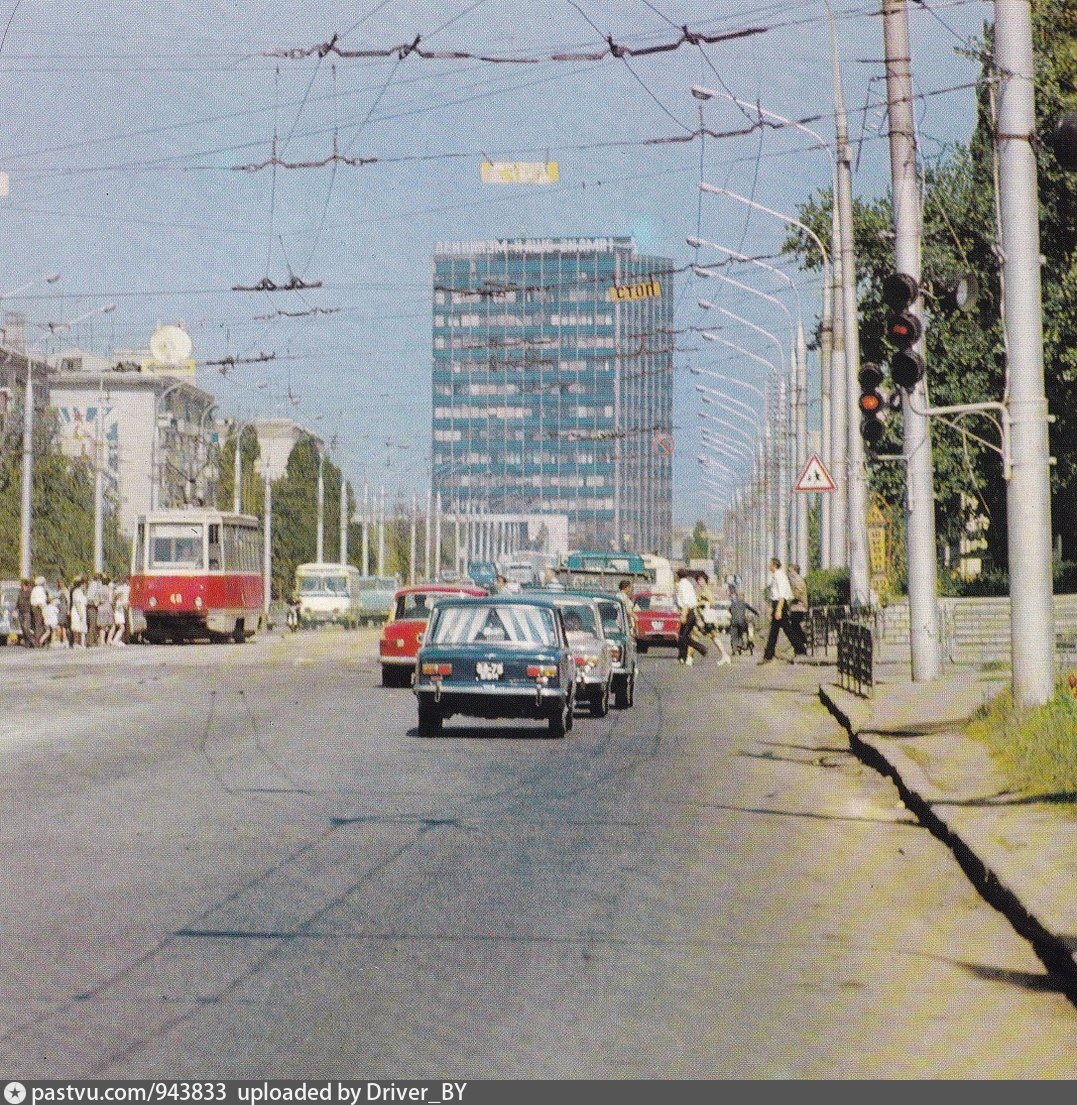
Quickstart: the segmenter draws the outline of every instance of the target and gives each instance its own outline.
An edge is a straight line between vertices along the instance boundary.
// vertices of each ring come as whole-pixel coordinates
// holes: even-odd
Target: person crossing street
[[[799,657],[806,654],[806,643],[802,634],[790,618],[790,609],[794,599],[794,595],[788,578],[782,568],[780,559],[772,558],[769,565],[768,591],[771,602],[771,618],[768,636],[763,656],[759,662],[760,666],[774,660],[779,630],[783,631],[794,652],[793,663]]]

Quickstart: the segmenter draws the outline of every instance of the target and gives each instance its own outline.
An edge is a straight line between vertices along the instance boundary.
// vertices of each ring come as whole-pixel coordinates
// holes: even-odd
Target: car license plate
[[[485,682],[493,681],[499,679],[503,673],[503,664],[494,662],[479,662],[476,666],[476,673],[479,680]]]

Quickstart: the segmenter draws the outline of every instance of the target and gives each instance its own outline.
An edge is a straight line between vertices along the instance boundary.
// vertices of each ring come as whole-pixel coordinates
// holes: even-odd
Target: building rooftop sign
[[[622,251],[636,254],[636,243],[632,237],[607,237],[603,238],[561,238],[529,239],[525,238],[447,242],[438,242],[435,247],[435,255],[458,256],[485,253],[518,253],[523,254],[548,253],[609,252]]]

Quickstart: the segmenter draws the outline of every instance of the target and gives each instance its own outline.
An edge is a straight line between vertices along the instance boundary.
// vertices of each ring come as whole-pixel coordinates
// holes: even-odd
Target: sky
[[[26,313],[31,341],[46,351],[75,344],[99,352],[144,346],[158,322],[185,325],[199,362],[234,358],[252,363],[199,368],[199,380],[228,416],[291,416],[322,436],[353,485],[386,486],[390,496],[424,493],[429,465],[432,255],[438,241],[481,238],[633,235],[642,251],[671,258],[678,269],[719,257],[686,245],[693,235],[754,255],[775,255],[784,235],[779,221],[698,189],[701,178],[788,213],[829,182],[829,159],[789,127],[702,140],[692,132],[746,130],[752,121],[732,103],[692,98],[692,85],[718,86],[783,116],[806,119],[830,142],[834,133],[830,46],[823,0],[688,3],[677,0],[362,0],[355,2],[62,3],[45,0],[0,0],[0,169],[10,174],[10,195],[0,200],[0,295],[55,272],[62,278],[4,299],[3,308]],[[980,0],[933,0],[909,5],[921,156],[930,162],[969,137],[975,120],[972,88],[981,68],[968,49],[994,7]],[[717,520],[698,485],[699,409],[689,366],[709,366],[760,383],[751,362],[730,364],[693,330],[716,320],[697,305],[701,296],[780,334],[785,316],[765,301],[688,272],[677,276],[674,521]],[[859,196],[883,195],[889,182],[881,19],[872,0],[833,0]],[[417,39],[426,50],[537,59],[527,65],[456,59],[283,56],[334,40],[341,51],[379,50]],[[598,52],[607,40],[636,48],[677,41],[683,28],[709,35],[752,29],[752,35],[640,57],[553,61],[552,55]],[[483,185],[479,165],[485,159],[559,162],[557,185]],[[232,286],[287,282],[292,274],[318,289],[241,293]],[[780,282],[753,268],[733,276],[788,300]],[[808,320],[818,313],[819,283],[796,273]],[[766,357],[770,343],[745,327],[728,337]],[[48,327],[113,303],[116,309],[52,334]],[[817,385],[809,397],[809,425],[818,418]]]

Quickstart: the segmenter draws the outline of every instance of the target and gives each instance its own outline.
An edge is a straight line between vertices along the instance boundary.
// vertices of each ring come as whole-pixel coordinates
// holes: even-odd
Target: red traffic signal
[[[877,364],[864,364],[857,377],[862,391],[857,404],[861,413],[861,435],[867,445],[872,448],[877,445],[883,436],[884,428],[883,416],[885,412],[885,400],[879,389],[884,379],[883,371]]]
[[[919,285],[913,277],[904,273],[892,273],[885,281],[883,287],[883,297],[890,309],[886,324],[886,336],[898,351],[891,362],[891,376],[898,386],[905,389],[912,389],[924,375],[925,367],[923,357],[913,348],[922,339],[924,332],[922,320],[909,309],[919,296]]]
[[[887,335],[891,342],[900,349],[907,349],[916,343],[923,334],[923,326],[919,319],[909,312],[904,311],[890,317],[887,322]]]

